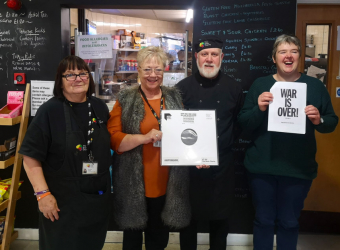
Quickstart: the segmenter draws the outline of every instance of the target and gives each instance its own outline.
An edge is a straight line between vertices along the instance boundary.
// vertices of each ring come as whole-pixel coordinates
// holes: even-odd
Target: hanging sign
[[[107,34],[102,34],[98,35],[84,35],[78,36],[78,42],[77,40],[78,50],[78,56],[82,58],[83,59],[103,59],[112,58],[112,42],[111,35]]]

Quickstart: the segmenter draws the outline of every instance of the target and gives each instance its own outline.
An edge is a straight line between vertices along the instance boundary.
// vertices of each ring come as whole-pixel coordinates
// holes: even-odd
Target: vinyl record
[[[184,144],[190,146],[190,145],[194,145],[197,141],[198,137],[196,131],[195,131],[192,129],[185,129],[181,134],[181,139]]]

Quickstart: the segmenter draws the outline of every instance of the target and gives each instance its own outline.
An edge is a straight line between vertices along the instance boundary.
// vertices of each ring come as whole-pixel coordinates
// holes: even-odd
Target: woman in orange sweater
[[[160,110],[165,109],[183,109],[180,95],[176,89],[161,86],[163,79],[163,72],[166,65],[167,56],[161,48],[151,46],[139,51],[137,57],[139,67],[138,72],[141,82],[140,86],[125,89],[119,93],[116,104],[110,114],[110,118],[108,122],[108,129],[111,135],[111,146],[116,153],[113,175],[114,191],[114,215],[116,223],[124,230],[123,245],[123,250],[142,250],[143,234],[145,231],[145,245],[147,250],[157,250],[166,248],[169,236],[169,227],[180,228],[187,226],[190,220],[190,210],[188,192],[188,168],[160,166],[160,150],[159,143],[162,137],[160,129]]]

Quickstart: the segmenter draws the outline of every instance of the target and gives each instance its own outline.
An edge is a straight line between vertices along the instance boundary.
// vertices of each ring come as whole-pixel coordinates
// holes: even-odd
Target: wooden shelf
[[[17,240],[18,235],[18,231],[14,231],[11,237],[10,242],[11,244],[16,238]],[[2,246],[2,244],[0,244],[0,249]]]
[[[18,135],[16,151],[16,156],[9,159],[0,163],[3,169],[13,163],[12,178],[9,199],[4,201],[0,205],[0,211],[7,209],[6,214],[5,225],[3,231],[2,239],[2,243],[0,246],[0,250],[9,250],[11,242],[15,240],[18,236],[18,232],[16,231],[13,232],[14,224],[14,217],[16,205],[16,201],[21,197],[21,192],[17,191],[19,186],[19,181],[22,164],[22,156],[18,152],[26,132],[29,118],[30,102],[30,85],[31,84],[27,83],[25,93],[23,107],[22,112],[22,116],[13,119],[9,118],[4,118],[0,119],[0,125],[12,125],[20,123],[19,131]],[[0,128],[2,132],[5,128]]]
[[[15,157],[12,157],[4,161],[0,161],[0,169],[5,169],[10,166],[14,164]]]
[[[19,117],[11,118],[0,118],[0,125],[10,126],[20,123],[21,119],[21,116],[17,116]]]
[[[1,212],[7,208],[8,207],[9,199],[7,199],[0,203],[0,212]],[[15,200],[19,200],[21,197],[21,191],[18,191],[17,195],[17,199]]]

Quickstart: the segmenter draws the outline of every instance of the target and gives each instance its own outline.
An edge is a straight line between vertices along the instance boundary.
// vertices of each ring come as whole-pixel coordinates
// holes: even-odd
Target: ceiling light
[[[188,9],[186,18],[186,22],[189,23],[191,18],[193,18],[193,10],[192,9]]]

